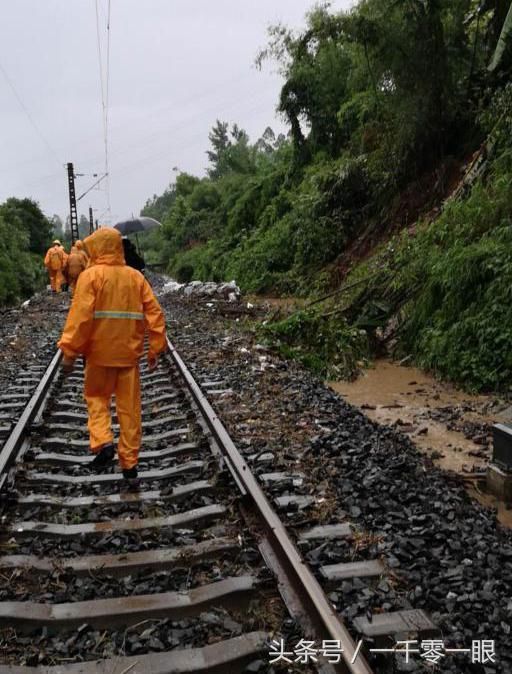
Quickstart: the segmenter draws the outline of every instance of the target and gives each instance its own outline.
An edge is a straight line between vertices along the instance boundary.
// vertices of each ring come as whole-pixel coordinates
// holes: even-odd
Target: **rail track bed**
[[[437,665],[440,672],[487,674],[512,671],[512,613],[509,590],[512,585],[512,532],[498,524],[495,512],[473,501],[459,480],[432,466],[407,437],[394,428],[371,421],[296,362],[280,357],[262,341],[265,335],[251,316],[244,317],[244,304],[239,305],[239,317],[227,319],[210,298],[202,302],[166,295],[160,300],[168,315],[173,338],[197,380],[221,381],[224,392],[212,397],[213,405],[254,473],[301,474],[301,481],[282,486],[268,482],[263,486],[269,499],[285,496],[290,505],[278,510],[302,553],[333,605],[358,639],[361,634],[353,628],[359,617],[366,615],[376,625],[382,615],[404,610],[423,609],[438,628],[437,637],[445,647]],[[329,580],[323,572],[324,567],[348,562],[381,560],[386,573],[378,577]],[[306,527],[327,526],[342,523],[350,525],[353,539],[303,541],[300,536]],[[395,671],[422,671],[433,666],[416,652],[406,667],[402,656],[396,656]],[[495,656],[472,662],[472,641],[494,640]],[[371,661],[375,671],[385,672],[394,656],[390,654]],[[422,635],[411,633],[406,638],[419,639],[415,646],[419,650]],[[396,633],[386,646],[398,638]]]
[[[215,458],[180,383],[166,362],[153,374],[142,367],[144,445],[139,464],[141,486],[138,492],[122,492],[123,478],[116,463],[99,475],[87,468],[90,459],[82,390],[83,372],[80,366],[69,379],[58,378],[50,389],[42,417],[33,425],[30,439],[23,442],[9,492],[14,500],[4,514],[0,585],[1,654],[4,662],[32,669],[37,666],[67,666],[84,661],[92,664],[100,658],[118,670],[120,664],[111,658],[150,657],[144,666],[157,667],[154,654],[169,651],[170,663],[180,671],[200,671],[199,658],[206,668],[239,667],[263,654],[269,633],[282,628],[287,613],[251,533],[242,524],[231,482]],[[179,647],[187,646],[191,664],[181,663]],[[33,369],[36,384],[45,368]],[[19,395],[20,408],[26,404],[26,396]]]
[[[303,564],[286,531],[203,395],[215,390],[217,383],[204,381],[198,386],[171,345],[172,358],[163,359],[154,373],[141,364],[143,427],[143,445],[139,462],[140,489],[127,492],[116,461],[101,473],[91,471],[83,390],[83,365],[79,363],[71,377],[60,376],[58,353],[47,368],[32,366],[30,398],[24,390],[12,395],[19,404],[11,411],[10,432],[0,455],[2,499],[2,533],[0,565],[0,671],[18,674],[40,671],[50,672],[178,672],[371,671],[361,654],[354,666],[344,664],[356,647],[317,582]],[[341,664],[321,657],[301,662],[270,665],[269,647],[273,637],[292,644],[313,638],[338,639]],[[269,473],[261,482],[286,487],[290,481]],[[326,534],[305,526],[304,541],[314,541]],[[347,537],[347,531],[333,532],[329,535]],[[115,434],[119,430],[113,409]]]
[[[417,460],[394,432],[376,426],[318,386],[309,376],[289,376],[287,366],[246,342],[240,329],[231,337],[210,324],[209,333],[198,333],[196,352],[189,331],[181,341],[195,380],[174,348],[153,374],[142,365],[143,446],[140,458],[140,492],[124,493],[118,465],[99,475],[90,472],[82,369],[66,379],[50,377],[46,385],[35,384],[43,370],[36,362],[29,394],[39,391],[43,405],[26,418],[27,428],[16,437],[16,427],[0,453],[3,534],[0,556],[0,671],[14,674],[80,672],[227,672],[353,672],[431,671],[416,654],[409,663],[391,653],[371,654],[368,649],[393,647],[399,639],[419,640],[445,637],[449,625],[449,646],[466,646],[473,638],[499,638],[473,621],[478,607],[503,592],[488,573],[479,588],[476,573],[482,559],[501,559],[503,578],[508,572],[509,539],[502,536],[502,551],[485,556],[482,542],[492,537],[490,518],[468,505],[460,492],[443,485],[438,471],[425,478]],[[312,641],[318,661],[302,656],[271,665],[272,639],[282,640],[287,650]],[[481,541],[475,554],[460,548],[454,523],[465,514],[476,518],[477,531],[470,534],[471,520],[459,527],[461,534]],[[322,639],[338,641],[343,650],[338,664],[318,655]],[[468,661],[455,656],[444,659],[442,672],[464,672]],[[26,390],[21,404],[10,410],[10,430],[31,404]],[[477,674],[502,671],[494,665],[468,667]],[[208,401],[228,423],[239,452]],[[316,432],[309,440],[300,429],[311,425]],[[361,639],[365,641],[355,662],[349,662]],[[318,406],[311,412],[300,410],[305,400]],[[454,606],[453,616],[444,612],[445,601]],[[426,561],[432,552],[438,561],[436,567]],[[207,366],[196,356],[202,347]],[[6,459],[6,449],[16,458],[15,464]],[[184,325],[195,327],[186,311]],[[432,530],[429,521],[440,523],[439,532]],[[498,603],[494,618],[504,620]],[[270,383],[270,395],[262,389],[262,382]],[[471,611],[462,614],[459,601]]]
[[[55,351],[55,344],[59,334],[59,328],[68,307],[61,297],[51,296],[41,293],[32,298],[20,307],[1,311],[0,334],[0,444],[4,442],[31,396]]]

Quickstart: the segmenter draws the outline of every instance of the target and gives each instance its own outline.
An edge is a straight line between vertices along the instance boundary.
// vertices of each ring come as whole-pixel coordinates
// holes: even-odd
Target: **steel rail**
[[[374,674],[363,655],[359,653],[355,643],[347,629],[328,601],[318,582],[302,559],[280,519],[270,504],[247,464],[237,449],[223,424],[215,412],[171,341],[166,337],[170,356],[184,380],[199,410],[221,450],[227,465],[238,483],[243,486],[246,498],[252,503],[265,527],[265,533],[272,549],[267,551],[266,557],[277,557],[278,565],[286,572],[287,581],[292,583],[291,593],[302,605],[299,611],[299,619],[302,625],[314,630],[313,636],[319,640],[330,639],[340,642],[343,652],[344,663],[334,669],[345,674]],[[281,586],[283,578],[279,578]]]
[[[0,493],[4,490],[7,482],[8,472],[17,457],[29,430],[30,426],[40,410],[45,400],[49,389],[58,371],[58,367],[62,357],[60,350],[57,350],[16,424],[10,433],[0,452]]]
[[[319,671],[336,671],[345,674],[375,674],[359,651],[346,627],[329,603],[317,580],[302,559],[280,519],[270,504],[247,464],[237,449],[227,431],[171,341],[167,338],[170,358],[180,373],[199,411],[221,452],[224,460],[240,489],[247,506],[246,513],[249,521],[253,520],[256,527],[264,528],[260,533],[260,548],[268,564],[277,575],[279,587],[285,601],[298,621],[309,636],[318,640],[331,639],[340,643],[344,660],[339,665],[323,667]],[[42,408],[51,385],[55,379],[62,356],[61,352],[57,351],[0,452],[0,493],[5,489],[10,469],[22,448],[34,420]]]

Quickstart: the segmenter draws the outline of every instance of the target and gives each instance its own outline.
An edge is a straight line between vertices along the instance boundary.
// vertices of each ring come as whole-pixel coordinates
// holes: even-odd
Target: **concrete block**
[[[488,467],[487,474],[487,487],[488,491],[499,499],[506,502],[512,502],[512,472],[507,472],[492,462]]]

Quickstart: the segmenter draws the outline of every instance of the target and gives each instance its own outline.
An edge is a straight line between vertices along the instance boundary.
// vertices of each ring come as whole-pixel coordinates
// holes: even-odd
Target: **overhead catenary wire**
[[[44,143],[49,151],[61,167],[63,163],[59,158],[57,154],[53,149],[49,142],[33,118],[31,114],[18,93],[4,66],[0,62],[0,69],[7,83],[34,130]]]
[[[198,115],[202,114],[204,107],[198,104],[203,100],[207,100],[212,93],[216,93],[220,90],[229,90],[231,86],[247,79],[247,70],[245,69],[235,78],[229,78],[203,91],[198,94],[196,93],[179,101],[181,106],[194,103],[198,108]],[[153,110],[148,111],[146,110],[136,115],[135,119],[143,119],[151,128],[156,128],[157,122],[148,123],[148,120],[153,116],[165,113],[164,123],[167,124],[169,119],[168,110],[176,108],[177,101],[173,100],[172,104],[167,104]],[[31,159],[6,166],[0,168],[0,173],[5,172],[10,172],[13,166],[19,166],[38,162],[42,162],[46,160],[46,155],[42,155]],[[88,137],[84,136],[79,140],[74,139],[70,145],[73,150],[83,147],[85,145],[90,146],[92,141],[98,136],[95,134]],[[109,120],[109,138],[113,128],[122,131],[126,129],[127,124],[132,125],[133,121],[127,122],[122,119],[113,127]],[[218,110],[218,106],[223,103],[227,105],[228,102],[224,95],[218,99],[211,98],[212,103],[210,106],[214,112]],[[95,164],[98,160],[96,155],[85,160]],[[160,135],[166,132],[166,127],[160,131],[152,132],[153,136],[156,132]],[[111,145],[109,142],[109,163],[112,156]],[[240,94],[236,93],[235,101],[241,100]],[[190,119],[190,115],[184,120],[188,123]],[[104,152],[98,159],[103,159]],[[141,140],[141,144],[146,142]]]
[[[247,79],[246,68],[234,78],[229,78],[211,88],[184,98],[179,104],[183,105],[196,103],[196,111],[188,115],[183,119],[168,126],[168,109],[176,107],[176,101],[149,112],[140,113],[139,117],[146,119],[165,112],[165,127],[156,131],[157,121],[149,125],[152,130],[149,135],[142,136],[136,141],[129,144],[123,143],[122,151],[114,152],[116,158],[122,155],[132,153],[132,150],[147,146],[151,142],[161,143],[163,137],[167,137],[171,133],[176,133],[189,126],[191,120],[204,116],[205,112],[211,112],[222,116],[224,109],[232,115],[234,111],[252,101],[261,99],[261,92],[252,93],[248,96],[242,96],[238,93],[231,99],[224,94],[220,96],[211,97],[211,94],[230,89],[230,85],[238,83]],[[13,166],[23,166],[46,161],[46,154],[20,162],[9,162],[8,166],[0,167],[0,174],[12,171]],[[81,164],[89,164],[93,165],[104,159],[104,151],[101,155],[89,156],[81,160]],[[90,145],[94,135],[89,138],[72,142],[71,147],[78,148],[86,144]],[[113,157],[110,141],[108,147],[108,154],[109,166]],[[123,130],[126,122],[120,121],[115,128]],[[112,127],[109,120],[109,140]],[[207,103],[199,105],[203,100]]]
[[[77,203],[79,201],[98,185],[105,179],[108,177],[106,173],[98,179],[85,191],[76,199]]]
[[[139,157],[128,164],[122,165],[116,168],[116,176],[120,177],[134,170],[138,170],[159,160],[168,160],[170,155],[170,150],[175,151],[178,149],[191,146],[191,144],[199,140],[203,143],[205,138],[206,133],[205,129],[183,137],[181,137],[179,142],[173,144],[171,148],[167,147],[161,148],[156,153],[152,153],[143,157]],[[264,107],[266,103],[260,102],[259,104],[251,107],[250,111],[255,111]]]
[[[112,153],[109,146],[109,160],[123,157],[127,154],[132,154],[134,149],[147,148],[154,141],[158,141],[160,146],[158,150],[152,153],[150,152],[137,159],[132,158],[129,162],[116,165],[116,176],[121,177],[130,173],[135,170],[145,167],[169,158],[170,154],[176,150],[196,144],[200,140],[202,144],[206,136],[206,129],[187,134],[183,133],[190,125],[190,119],[198,117],[206,112],[219,112],[219,105],[217,101],[210,106],[201,108],[197,113],[182,120],[168,128],[162,137],[162,131],[153,132],[133,144],[124,145],[122,150]],[[243,110],[247,114],[263,108],[265,104],[258,93],[250,97],[240,98],[239,96],[235,103],[225,99],[226,108],[232,115],[235,110]],[[52,179],[58,181],[61,173],[54,175],[38,178],[28,184],[36,185]],[[162,147],[162,138],[172,138],[171,134],[180,139],[171,146]],[[101,161],[101,157],[91,157],[81,163],[92,163]],[[99,221],[108,213],[108,209],[104,209],[98,217]],[[95,182],[90,189],[98,186]],[[247,109],[247,103],[251,105]],[[0,169],[1,173],[5,169]]]
[[[124,142],[121,149],[112,151],[109,146],[109,162],[113,157],[117,159],[124,155],[132,155],[134,150],[141,148],[147,149],[150,144],[158,144],[158,148],[162,148],[162,142],[172,137],[171,134],[178,134],[182,137],[181,132],[191,126],[191,121],[204,117],[206,113],[211,112],[214,117],[223,116],[225,112],[231,116],[238,110],[249,113],[265,108],[266,102],[261,100],[260,92],[242,98],[238,95],[234,102],[227,99],[220,103],[216,101],[211,106],[198,108],[195,112],[163,129],[153,130],[148,134],[140,135],[132,142]],[[87,157],[87,162],[92,164],[99,159],[96,155]],[[206,137],[209,130],[209,126],[205,126],[200,133]],[[245,110],[246,105],[256,103]]]
[[[105,180],[105,186],[107,206],[106,211],[111,219],[110,190],[109,167],[108,111],[109,107],[110,72],[110,34],[111,12],[111,0],[108,0],[107,21],[106,29],[107,35],[106,62],[106,69],[104,70],[101,42],[101,36],[99,14],[98,0],[95,0],[96,28],[100,86],[103,133]]]
[[[110,196],[109,158],[109,145],[108,141],[109,121],[109,103],[110,81],[110,33],[111,11],[111,0],[108,0],[107,23],[107,41],[106,64],[106,97],[105,120],[105,167],[106,185],[107,205],[110,221],[112,218]]]
[[[98,0],[95,0],[96,22],[97,44],[98,55],[100,87],[101,92],[102,114],[102,120],[104,124],[105,97],[103,77],[103,65],[100,32],[99,21]]]

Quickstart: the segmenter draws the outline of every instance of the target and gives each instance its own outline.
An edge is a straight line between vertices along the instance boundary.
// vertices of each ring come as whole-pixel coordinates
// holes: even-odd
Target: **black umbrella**
[[[141,217],[116,223],[115,228],[123,235],[128,235],[133,233],[144,232],[161,226],[161,223],[152,218],[143,216]]]

